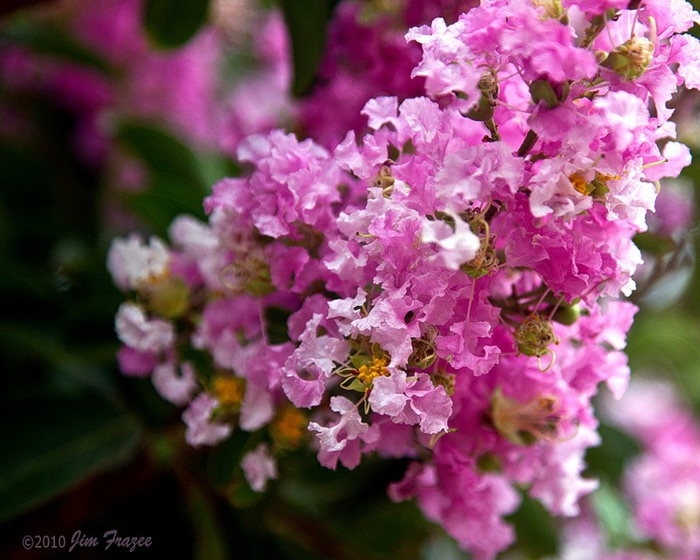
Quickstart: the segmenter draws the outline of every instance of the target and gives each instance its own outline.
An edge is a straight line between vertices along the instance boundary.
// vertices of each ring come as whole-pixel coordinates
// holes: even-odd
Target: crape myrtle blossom
[[[622,400],[614,400],[607,396],[601,400],[601,417],[634,440],[640,450],[627,461],[622,478],[622,493],[613,495],[620,501],[617,507],[629,514],[620,518],[626,524],[613,529],[618,535],[611,537],[603,520],[595,518],[600,507],[586,502],[582,515],[563,526],[560,560],[690,560],[698,557],[700,542],[700,461],[700,427],[671,382],[643,375],[635,377]]]
[[[678,70],[698,62],[664,55],[684,28],[661,17],[653,37],[656,3],[638,7],[639,31],[659,53],[617,48],[628,8],[611,2],[559,4],[496,0],[474,7],[450,25],[439,19],[406,35],[424,51],[414,73],[426,79],[426,97],[378,96],[364,103],[362,132],[352,128],[333,147],[279,130],[250,136],[238,143],[236,155],[247,172],[219,181],[205,200],[207,223],[180,216],[170,229],[170,247],[163,241],[115,241],[108,261],[112,275],[130,299],[118,314],[117,331],[124,345],[119,357],[128,375],[150,376],[163,396],[183,407],[189,443],[214,446],[236,429],[261,433],[242,465],[251,486],[261,490],[275,475],[274,461],[286,450],[310,445],[326,468],[357,468],[365,454],[412,459],[404,477],[389,488],[393,500],[415,498],[428,518],[439,523],[478,560],[489,560],[512,543],[515,534],[504,518],[517,509],[524,491],[557,516],[578,516],[580,500],[598,485],[584,475],[586,450],[600,442],[591,400],[604,383],[618,399],[625,393],[630,375],[623,347],[637,307],[621,298],[635,290],[634,274],[643,257],[632,239],[647,229],[646,213],[654,210],[658,180],[677,175],[690,158],[663,111],[667,93],[688,82]],[[146,270],[139,275],[123,255],[133,255]],[[609,44],[599,39],[610,24]],[[676,8],[690,22],[694,12]]]
[[[643,537],[651,540],[667,554],[675,558],[693,558],[700,554],[700,426],[669,382],[636,378],[626,395],[620,402],[612,403],[606,402],[603,413],[615,425],[622,429],[640,443],[641,453],[633,459],[626,469],[623,480],[623,489],[630,505],[634,526]]]
[[[270,455],[266,444],[262,443],[257,446],[255,450],[247,453],[241,461],[241,465],[244,471],[245,476],[253,490],[260,492],[265,489],[268,480],[278,478],[278,473],[275,461]]]

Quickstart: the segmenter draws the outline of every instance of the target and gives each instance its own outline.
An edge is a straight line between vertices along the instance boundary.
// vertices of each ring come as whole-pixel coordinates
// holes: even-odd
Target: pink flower
[[[213,397],[208,394],[203,392],[196,397],[182,414],[182,418],[186,425],[185,438],[188,444],[194,447],[199,447],[203,445],[215,445],[228,437],[231,433],[232,429],[231,425],[222,423],[212,420],[212,414],[218,405],[218,401]]]
[[[470,52],[461,35],[462,31],[462,24],[456,24],[448,26],[442,18],[436,18],[430,26],[423,26],[411,29],[406,35],[407,41],[415,41],[423,47],[423,58],[413,71],[413,76],[420,76],[426,78],[426,90],[430,95],[439,96],[457,91],[462,92],[466,95],[470,103],[464,107],[466,111],[475,105],[479,98],[478,84],[483,72],[470,61]]]
[[[275,238],[294,233],[296,228],[289,226],[298,221],[313,227],[319,231],[326,231],[331,220],[330,206],[340,199],[337,187],[340,182],[339,169],[326,150],[310,140],[299,142],[293,135],[277,130],[266,136],[256,135],[249,137],[239,146],[237,154],[241,161],[255,164],[258,168],[249,178],[249,187],[255,195],[251,216],[254,224],[261,233]]]
[[[241,429],[252,432],[258,430],[269,423],[273,418],[275,411],[274,402],[272,396],[266,389],[249,382],[246,386],[246,390],[240,411],[239,424]]]
[[[315,422],[310,422],[308,427],[310,431],[316,432],[320,447],[319,456],[319,462],[328,468],[335,469],[337,464],[338,460],[349,469],[355,468],[359,463],[360,457],[360,442],[373,443],[379,435],[376,430],[371,430],[369,425],[363,422],[355,405],[345,397],[338,396],[330,398],[330,409],[340,415],[335,423],[325,427]]]
[[[175,363],[169,361],[160,364],[153,369],[152,377],[152,381],[155,388],[162,397],[176,405],[181,406],[187,404],[192,398],[198,387],[198,385],[192,364],[188,362],[181,364],[180,369],[180,376],[176,372],[177,367]]]
[[[278,477],[278,473],[276,463],[274,459],[270,454],[266,444],[261,443],[254,450],[247,453],[242,457],[241,464],[245,477],[252,489],[258,492],[264,491],[268,481]]]
[[[143,377],[150,374],[158,363],[158,357],[157,353],[151,352],[141,352],[129,346],[124,345],[118,350],[117,357],[120,371],[125,375],[132,376]]]
[[[342,363],[348,356],[348,345],[345,341],[325,335],[318,336],[317,331],[322,319],[321,314],[314,314],[300,337],[300,346],[294,351],[285,364],[282,385],[286,395],[296,406],[309,408],[318,405],[321,401],[325,386],[325,381],[336,367],[336,363]]]
[[[582,473],[586,467],[584,460],[585,451],[589,448],[600,444],[600,438],[595,430],[589,427],[581,426],[570,439],[562,441],[548,447],[545,453],[550,456],[545,459],[542,466],[538,471],[529,492],[531,496],[540,500],[547,509],[554,514],[572,517],[580,513],[579,502],[582,496],[589,494],[598,488],[598,480],[582,477]]]
[[[669,62],[674,61],[678,61],[681,63],[678,70],[678,74],[683,80],[686,87],[692,89],[700,89],[700,70],[696,62],[700,57],[700,41],[695,37],[687,34],[672,36],[670,40],[672,53],[669,57]]]
[[[147,318],[142,308],[137,304],[126,302],[119,306],[115,320],[115,326],[119,339],[125,344],[138,351],[146,353],[156,353],[171,348],[175,341],[175,332],[171,322],[159,318],[151,319]]]
[[[418,423],[420,430],[431,435],[448,430],[447,422],[452,412],[452,402],[442,386],[434,386],[428,375],[419,373],[409,379],[404,371],[396,370],[389,376],[381,376],[374,379],[372,388],[368,400],[374,411],[391,417],[393,422],[413,425]]]
[[[479,475],[470,463],[446,460],[436,465],[422,466],[417,463],[411,464],[403,481],[390,486],[390,496],[396,501],[415,496],[427,518],[441,524],[462,548],[471,552],[476,560],[493,560],[498,552],[508,547],[515,539],[513,528],[503,522],[502,516],[513,512],[519,504],[519,495],[505,478],[491,474]]]
[[[161,240],[155,237],[150,238],[148,245],[144,244],[138,234],[132,234],[126,239],[116,239],[112,241],[107,257],[107,266],[117,287],[124,291],[138,289],[141,283],[152,277],[158,277],[166,272],[170,257],[167,247]]]
[[[457,270],[462,265],[474,259],[480,246],[479,238],[472,232],[471,227],[456,214],[447,213],[454,221],[454,228],[441,221],[436,220],[423,222],[421,241],[426,244],[434,244],[437,248],[437,253],[434,258],[450,270]]]

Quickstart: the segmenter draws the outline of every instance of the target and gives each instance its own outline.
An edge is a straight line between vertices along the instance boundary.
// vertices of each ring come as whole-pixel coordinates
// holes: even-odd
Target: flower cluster
[[[567,523],[564,527],[561,560],[661,560],[667,558],[678,560],[690,560],[697,557],[700,550],[700,428],[697,421],[681,399],[674,386],[656,375],[652,378],[636,377],[621,400],[604,399],[601,414],[613,426],[620,430],[639,445],[639,451],[625,466],[622,479],[622,490],[617,507],[626,512],[620,518],[625,524],[612,529],[605,527],[600,519],[596,520],[594,511],[586,509],[580,517]]]
[[[238,145],[237,157],[249,173],[217,182],[206,201],[207,224],[182,215],[169,228],[171,247],[156,238],[115,240],[108,265],[117,285],[131,295],[117,312],[116,329],[123,346],[118,357],[124,374],[149,376],[163,397],[182,407],[187,441],[194,446],[218,444],[235,429],[263,432],[267,441],[246,453],[241,464],[252,487],[259,491],[276,475],[275,456],[306,444],[313,445],[323,466],[355,468],[365,454],[412,459],[404,477],[388,489],[393,500],[415,498],[428,518],[439,523],[477,559],[490,559],[513,542],[513,529],[502,519],[518,507],[521,488],[556,515],[577,515],[579,498],[596,488],[596,481],[582,477],[585,450],[599,441],[591,400],[603,382],[619,397],[625,391],[629,373],[623,349],[636,307],[619,299],[635,290],[633,275],[642,258],[631,238],[646,228],[646,213],[654,208],[658,179],[676,176],[690,160],[688,149],[677,141],[666,103],[678,86],[698,87],[697,40],[683,34],[699,17],[685,2],[649,1],[632,8],[625,2],[494,0],[473,8],[449,26],[442,18],[407,32],[406,39],[423,47],[413,74],[424,78],[428,96],[372,98],[362,108],[368,131],[359,136],[352,130],[333,148],[280,131],[249,136]]]
[[[681,559],[697,557],[700,551],[700,428],[692,414],[681,402],[673,387],[662,381],[650,381],[639,379],[634,382],[623,400],[615,406],[607,406],[607,413],[613,422],[641,443],[642,453],[634,459],[625,472],[624,489],[630,503],[635,527],[644,538],[651,540],[670,557]]]

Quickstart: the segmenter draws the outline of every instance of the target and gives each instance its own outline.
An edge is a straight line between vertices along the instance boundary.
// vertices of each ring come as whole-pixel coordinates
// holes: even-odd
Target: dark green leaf
[[[280,0],[285,20],[291,39],[294,74],[292,88],[292,93],[296,96],[303,96],[309,92],[317,75],[317,71],[325,50],[328,23],[337,0]]]
[[[192,38],[206,21],[209,4],[209,0],[146,0],[143,7],[143,22],[147,33],[156,46],[163,48],[174,48],[182,45]]]
[[[127,196],[127,204],[154,229],[157,234],[164,236],[173,218],[180,214],[189,214],[204,219],[202,199],[210,190],[203,176],[198,159],[188,147],[173,136],[162,130],[137,124],[125,124],[119,130],[118,137],[122,144],[145,164],[150,172],[150,180],[147,190]]]
[[[265,324],[265,331],[270,344],[281,344],[290,341],[288,332],[287,321],[290,315],[290,311],[277,306],[271,306],[266,308],[264,312]]]
[[[18,357],[31,356],[35,359],[40,359],[52,364],[57,364],[65,360],[67,356],[65,349],[56,340],[56,330],[54,326],[48,328],[44,325],[26,321],[8,321],[2,320],[0,324],[0,347],[5,355],[14,355]]]
[[[70,396],[46,393],[30,395],[6,401],[0,405],[0,422],[13,428],[0,432],[0,447],[3,451],[3,459],[0,463],[0,520],[5,520],[39,504],[65,491],[93,473],[117,465],[127,459],[136,450],[141,430],[134,418],[95,396]]]
[[[35,20],[29,21],[21,17],[17,17],[10,20],[0,32],[0,44],[11,43],[25,47],[37,52],[57,57],[107,73],[110,69],[108,64],[91,50],[76,42],[62,31],[48,23],[41,23]]]
[[[590,470],[591,476],[596,477],[604,475],[610,478],[614,481],[618,481],[622,475],[628,461],[639,453],[640,448],[633,439],[614,427],[602,424],[598,430],[602,440],[601,446],[589,448],[586,457],[586,462]]]
[[[224,534],[213,503],[202,487],[193,479],[182,479],[184,492],[190,516],[193,532],[195,536],[194,555],[194,560],[224,560],[229,557],[227,553]]]
[[[117,135],[118,140],[130,151],[144,162],[153,173],[179,177],[182,180],[192,183],[192,187],[200,189],[199,195],[206,193],[208,186],[205,182],[197,158],[188,146],[172,135],[165,131],[158,128],[137,123],[123,123],[119,128]]]
[[[146,191],[129,196],[127,201],[132,210],[148,223],[159,236],[165,237],[169,225],[176,216],[182,214],[190,214],[202,219],[204,216],[202,203],[203,197],[200,191],[189,182],[182,181],[180,177],[174,176],[155,175],[149,185]]]
[[[677,243],[670,237],[647,231],[636,234],[634,238],[634,242],[641,250],[646,251],[655,256],[663,256],[669,254],[677,248]]]
[[[518,547],[527,553],[527,558],[539,558],[549,555],[554,555],[557,551],[557,536],[556,527],[550,514],[541,503],[524,494],[522,504],[517,512],[507,519],[515,525]]]
[[[231,482],[235,475],[241,475],[240,462],[250,435],[242,430],[234,430],[233,434],[224,441],[212,449],[208,457],[208,463],[207,467],[209,480],[216,489],[223,491]]]

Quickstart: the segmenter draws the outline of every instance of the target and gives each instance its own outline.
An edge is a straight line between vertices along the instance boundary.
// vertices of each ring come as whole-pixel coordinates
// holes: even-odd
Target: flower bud
[[[577,303],[571,304],[562,303],[557,309],[552,317],[552,320],[567,326],[573,325],[577,321],[581,314],[580,306]]]
[[[518,346],[518,350],[524,355],[536,357],[540,357],[549,352],[548,347],[553,344],[558,344],[558,340],[552,329],[552,323],[547,319],[542,317],[539,313],[535,312],[526,317],[516,330],[514,334],[514,338]]]
[[[490,69],[483,73],[479,82],[478,87],[481,93],[478,104],[465,114],[463,115],[470,119],[478,121],[488,121],[493,118],[496,102],[499,92],[499,88],[497,76],[494,70]]]
[[[174,319],[183,315],[189,306],[189,299],[190,295],[188,287],[181,278],[172,276],[168,274],[148,281],[141,284],[138,291],[143,301],[144,306],[152,313],[161,317],[168,319]]]
[[[601,64],[605,67],[614,71],[626,80],[632,81],[641,76],[646,70],[652,59],[654,50],[654,44],[647,38],[634,36],[626,42],[612,50]]]

